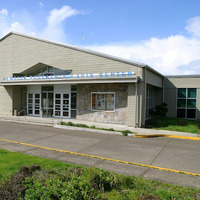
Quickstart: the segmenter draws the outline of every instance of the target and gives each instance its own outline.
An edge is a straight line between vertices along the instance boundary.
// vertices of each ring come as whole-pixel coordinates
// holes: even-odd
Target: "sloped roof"
[[[13,34],[13,35],[17,35],[23,37],[40,41],[64,47],[75,50],[91,54],[102,57],[117,61],[124,63],[133,65],[139,67],[146,68],[155,73],[163,77],[165,76],[163,75],[149,66],[143,63],[136,62],[126,59],[121,58],[114,56],[99,52],[92,50],[91,50],[84,48],[74,46],[66,44],[53,41],[42,39],[37,37],[24,34],[16,32],[9,32],[9,33],[5,35],[1,38],[0,37],[0,42],[7,38],[8,37]]]

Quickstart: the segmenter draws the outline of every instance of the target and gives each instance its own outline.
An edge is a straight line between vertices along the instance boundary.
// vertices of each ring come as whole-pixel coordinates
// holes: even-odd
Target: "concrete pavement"
[[[0,115],[0,121],[6,121],[22,123],[35,124],[57,127],[61,128],[57,125],[62,121],[67,123],[68,122],[83,124],[90,126],[94,126],[97,128],[104,128],[108,129],[113,128],[114,130],[118,130],[120,131],[125,130],[129,130],[134,133],[140,135],[144,135],[142,134],[149,135],[153,135],[151,134],[158,135],[175,135],[180,136],[195,137],[200,138],[200,134],[196,134],[183,132],[173,131],[163,130],[159,130],[144,128],[140,128],[128,127],[127,125],[115,124],[106,123],[94,122],[84,121],[73,119],[69,119],[49,118],[34,117],[28,116],[12,116],[8,117]],[[81,130],[81,128],[73,127],[64,127],[65,129],[76,130]],[[89,130],[85,130],[93,132],[93,129]],[[111,134],[113,132],[108,132],[109,135],[109,133]],[[103,134],[103,131],[99,131],[97,132],[102,132]],[[83,127],[82,130],[84,130]]]
[[[22,124],[10,122],[4,122],[0,121],[0,139],[4,139],[32,144],[52,148],[70,151],[120,160],[137,163],[150,165],[183,171],[191,172],[200,174],[200,141],[181,140],[169,138],[136,138],[102,134],[83,131],[78,131],[55,129],[51,127],[26,124]],[[89,166],[95,166],[122,174],[128,175],[141,176],[147,178],[195,188],[200,188],[200,177],[178,173],[171,172],[131,165],[93,158],[42,149],[36,147],[10,143],[0,140],[0,148],[25,153],[31,155],[39,156],[71,163],[79,164]]]

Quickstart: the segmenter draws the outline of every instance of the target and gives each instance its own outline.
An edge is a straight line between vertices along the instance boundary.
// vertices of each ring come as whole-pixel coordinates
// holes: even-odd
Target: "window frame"
[[[116,107],[115,100],[115,92],[91,92],[91,111],[97,111],[110,112],[115,112],[116,108],[115,105]],[[112,110],[99,110],[101,109],[97,110],[99,109],[93,109],[92,107],[93,101],[92,103],[92,98],[93,94],[114,94],[114,109]]]
[[[195,120],[197,119],[197,102],[198,92],[197,88],[177,88],[176,91],[176,118],[184,119],[188,119]],[[196,107],[194,108],[188,107],[188,100],[191,100],[189,99],[194,99],[196,100]],[[195,98],[193,97],[188,97],[188,90],[191,89],[196,89],[196,96]],[[186,89],[186,97],[178,97],[178,90],[181,89]],[[195,110],[195,118],[188,118],[187,115],[187,110]],[[178,109],[181,110],[179,109],[185,110],[185,117],[183,118],[178,117]],[[182,99],[186,101],[185,107],[178,107],[178,100],[181,99]]]

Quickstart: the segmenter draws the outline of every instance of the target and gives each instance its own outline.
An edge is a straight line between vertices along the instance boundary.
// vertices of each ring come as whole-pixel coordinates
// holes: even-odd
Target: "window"
[[[114,111],[115,109],[115,93],[113,92],[109,92],[105,93],[101,92],[96,92],[98,93],[92,93],[92,110],[94,111],[99,110],[110,111]]]
[[[155,107],[155,89],[152,87],[147,86],[146,91],[146,119],[148,119],[152,116],[150,116],[150,112],[149,111]]]
[[[52,85],[45,85],[41,87],[42,89],[40,90],[44,91],[48,91],[46,92],[50,91],[54,91],[54,86]]]
[[[178,88],[177,95],[177,118],[188,118],[195,119],[196,117],[196,105],[197,89],[195,88]]]
[[[38,68],[30,72],[25,74],[27,76],[35,76],[50,75],[66,75],[71,74],[71,71],[63,70],[53,67],[44,65],[43,65]]]

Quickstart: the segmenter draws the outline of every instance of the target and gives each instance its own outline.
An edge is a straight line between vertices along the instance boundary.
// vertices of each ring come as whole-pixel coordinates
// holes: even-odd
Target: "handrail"
[[[25,119],[26,121],[26,109],[22,109],[22,110],[18,112],[18,122],[19,120],[20,115],[21,116],[20,114],[23,112],[24,112]]]

